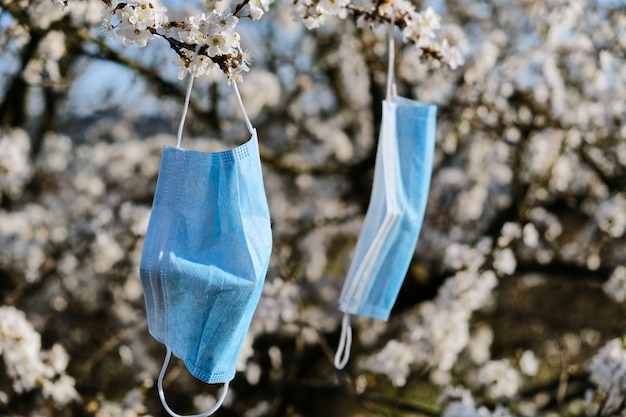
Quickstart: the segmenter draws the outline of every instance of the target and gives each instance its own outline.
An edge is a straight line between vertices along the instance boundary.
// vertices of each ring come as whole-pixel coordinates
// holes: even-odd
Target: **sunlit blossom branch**
[[[183,21],[170,22],[167,13],[167,8],[161,4],[159,0],[135,0],[119,3],[114,0],[104,0],[109,6],[104,12],[104,27],[106,31],[119,37],[124,44],[144,46],[154,37],[160,37],[166,40],[180,58],[181,68],[178,77],[182,79],[193,67],[196,75],[204,75],[218,69],[228,76],[229,82],[240,82],[243,73],[249,71],[250,55],[242,50],[240,44],[240,36],[235,27],[239,20],[242,11],[249,4],[248,18],[259,19],[264,11],[257,5],[246,0],[237,5],[234,14],[229,9],[221,11],[215,10],[207,14],[189,16]],[[195,65],[190,65],[195,60]]]
[[[243,52],[241,52],[235,56],[230,54],[210,56],[208,53],[209,46],[205,45],[198,48],[197,53],[200,56],[205,56],[218,66],[227,75],[229,75],[232,68],[237,68],[245,58]],[[194,58],[189,58],[189,53],[195,53],[196,45],[186,43],[160,33],[156,29],[148,28],[151,33],[166,40],[170,46],[178,55],[183,61],[186,67],[190,67]]]
[[[294,0],[295,14],[307,28],[313,29],[324,25],[328,18],[335,17],[344,19],[351,15],[356,19],[357,25],[361,27],[379,25],[389,25],[393,18],[393,24],[398,27],[405,43],[414,45],[421,51],[420,58],[437,60],[453,69],[463,64],[464,60],[459,50],[455,47],[450,45],[446,39],[438,40],[437,31],[441,29],[441,17],[430,7],[419,13],[410,2],[398,0],[393,3],[387,0],[380,0],[372,1],[371,6],[360,4],[356,5],[347,0]]]
[[[383,3],[379,3],[374,10],[368,9],[353,4],[349,4],[345,7],[355,13],[356,17],[365,17],[373,22],[377,22],[381,24],[389,24],[390,20],[390,17],[385,16],[383,12],[380,9],[380,5]],[[397,19],[394,15],[394,25],[397,25],[401,30],[405,27],[405,22],[401,19]]]
[[[184,77],[190,70],[192,58],[196,52],[198,59],[195,66],[196,75],[206,74],[217,68],[229,77],[229,82],[240,81],[243,73],[249,71],[249,56],[240,49],[240,35],[234,29],[240,17],[247,17],[253,20],[259,20],[264,12],[259,1],[243,0],[235,6],[234,12],[214,10],[210,13],[187,17],[183,22],[169,22],[166,8],[157,0],[132,0],[119,3],[115,0],[102,0],[108,5],[104,18],[106,31],[116,34],[126,45],[136,44],[144,47],[150,39],[156,36],[165,39],[179,56],[182,67],[178,78]],[[344,19],[350,14],[355,15],[358,25],[389,24],[391,18],[401,32],[404,41],[419,47],[421,59],[435,59],[454,69],[464,62],[458,49],[448,44],[447,40],[437,41],[435,31],[440,30],[440,18],[430,7],[418,13],[410,2],[397,1],[392,5],[388,0],[376,0],[370,8],[365,5],[356,5],[347,0],[293,0],[294,14],[309,30],[323,25],[329,16]],[[248,9],[248,15],[241,16],[243,9]],[[117,24],[110,23],[112,18],[117,19]]]

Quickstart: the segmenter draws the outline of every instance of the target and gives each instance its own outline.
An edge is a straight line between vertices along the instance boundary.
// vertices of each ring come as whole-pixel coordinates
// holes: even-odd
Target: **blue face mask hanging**
[[[383,104],[382,120],[375,164],[373,187],[369,205],[351,264],[339,299],[339,308],[344,314],[339,345],[334,363],[336,368],[343,369],[349,358],[352,337],[349,314],[360,315],[387,321],[407,272],[416,246],[425,212],[432,170],[435,139],[436,107],[396,96],[393,78],[393,23],[389,35],[389,61],[387,89],[387,97]]]
[[[261,171],[257,135],[245,113],[236,84],[233,85],[251,135],[250,141],[226,152],[208,153],[186,150],[179,147],[193,79],[192,71],[178,134],[177,146],[164,148],[150,220],[142,253],[140,273],[146,304],[149,331],[154,338],[166,346],[167,353],[158,381],[159,395],[165,409],[173,416],[178,416],[166,403],[162,382],[172,353],[182,359],[191,374],[205,383],[225,383],[215,407],[197,416],[209,416],[220,407],[226,395],[229,382],[234,378],[237,363],[252,317],[260,296],[270,257],[272,242],[269,213]]]

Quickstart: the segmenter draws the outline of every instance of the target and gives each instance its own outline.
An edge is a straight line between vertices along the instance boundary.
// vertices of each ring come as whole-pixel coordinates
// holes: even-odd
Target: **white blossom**
[[[519,224],[512,222],[507,222],[502,226],[499,237],[497,241],[497,246],[503,248],[509,246],[513,241],[521,236],[521,232]]]
[[[512,275],[515,271],[517,265],[517,261],[514,253],[510,248],[506,248],[501,250],[496,250],[494,253],[494,269],[499,272],[505,275]]]
[[[607,413],[617,409],[626,397],[626,348],[623,340],[619,339],[613,339],[608,342],[599,350],[590,363],[588,369],[590,373],[590,380],[595,384],[597,392],[604,398],[605,404],[604,406]]]
[[[109,14],[116,17],[118,23],[113,32],[127,45],[132,45],[136,44],[142,47],[146,46],[148,41],[154,36],[151,30],[156,30],[162,27],[168,22],[167,9],[159,0],[131,0],[123,3],[112,2],[110,7],[103,12],[110,26],[113,27],[113,23],[108,18]]]
[[[60,345],[54,345],[51,351],[41,351],[41,336],[27,319],[23,312],[10,306],[0,306],[0,352],[6,368],[7,375],[12,382],[13,388],[17,393],[22,393],[37,389],[41,389],[44,396],[49,398],[58,404],[63,405],[80,398],[74,387],[74,379],[64,372],[68,362],[68,355]]]
[[[261,1],[259,0],[251,0],[249,4],[250,5],[249,16],[252,20],[259,20],[264,14],[264,8]]]
[[[615,301],[619,303],[623,303],[626,299],[626,266],[620,265],[614,269],[609,278],[603,285],[602,288],[607,295]]]
[[[300,315],[298,306],[299,292],[299,287],[291,282],[286,282],[280,278],[275,278],[274,280],[265,283],[260,301],[254,315],[250,330],[251,334],[271,333],[289,329],[288,325],[296,321]]]
[[[29,160],[30,144],[30,139],[26,132],[20,129],[16,129],[11,131],[0,131],[0,154],[3,156],[0,159],[0,194],[5,193],[15,196],[19,195],[32,174],[32,168]]]
[[[317,7],[317,12],[320,14],[324,14],[330,16],[336,16],[342,19],[346,18],[348,13],[346,8],[350,1],[351,0],[319,0]]]
[[[525,245],[531,248],[536,248],[539,244],[539,233],[536,228],[532,223],[528,223],[523,226],[522,233],[523,238],[522,239]]]
[[[490,326],[486,325],[480,325],[472,334],[467,348],[472,361],[476,364],[483,364],[489,360],[491,356],[491,347],[494,337],[494,333]]]
[[[623,193],[619,193],[600,203],[600,204],[595,214],[599,227],[602,230],[614,238],[618,238],[624,236],[626,233],[626,195]]]
[[[539,368],[539,364],[538,360],[533,351],[529,350],[525,350],[522,354],[519,360],[519,366],[522,373],[528,376],[536,376],[538,372]]]
[[[405,27],[402,31],[403,39],[415,42],[417,46],[422,48],[426,47],[430,47],[434,45],[433,41],[436,37],[436,32],[441,28],[440,17],[430,6],[425,11],[417,12],[409,2],[401,2],[400,4],[405,6],[406,11],[403,17],[406,23]],[[402,8],[398,11],[402,14]]]
[[[500,405],[496,406],[492,413],[486,406],[478,406],[472,395],[467,389],[461,388],[447,388],[441,396],[438,402],[447,404],[441,417],[513,417],[510,411]]]
[[[95,414],[96,417],[134,417],[147,416],[147,409],[145,405],[145,394],[139,391],[139,389],[134,389],[126,394],[122,402],[120,403],[104,398],[99,401],[97,412]]]
[[[511,398],[517,394],[521,386],[521,379],[519,373],[511,364],[509,360],[494,360],[486,362],[478,371],[476,377],[476,383],[480,386],[484,387],[486,393],[490,398],[497,399]]]
[[[446,38],[438,45],[436,44],[437,49],[439,49],[444,61],[450,68],[454,70],[463,65],[465,61],[463,56],[460,50],[455,46],[451,46]]]
[[[39,47],[39,59],[30,60],[23,73],[23,77],[31,84],[38,84],[45,80],[57,83],[61,81],[61,75],[58,61],[66,54],[65,35],[60,31],[51,31],[46,34]]]
[[[364,365],[364,368],[376,373],[386,375],[390,380],[394,386],[405,386],[407,378],[410,373],[410,366],[415,360],[412,346],[394,340],[390,340],[381,351],[367,359]]]

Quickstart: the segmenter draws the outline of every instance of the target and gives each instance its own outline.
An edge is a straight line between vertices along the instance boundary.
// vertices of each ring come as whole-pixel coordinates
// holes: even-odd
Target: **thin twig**
[[[233,13],[233,15],[239,17],[239,12],[248,4],[250,0],[245,0],[243,1],[237,5]]]

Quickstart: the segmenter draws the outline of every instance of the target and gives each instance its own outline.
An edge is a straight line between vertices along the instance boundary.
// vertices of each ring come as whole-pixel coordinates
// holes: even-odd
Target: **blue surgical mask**
[[[387,98],[383,103],[382,119],[374,171],[374,181],[369,205],[351,264],[339,300],[339,310],[345,313],[339,347],[335,360],[335,366],[340,369],[348,362],[351,341],[350,315],[359,315],[387,321],[400,290],[414,253],[425,213],[431,177],[435,140],[436,106],[422,103],[397,96],[393,93],[395,85],[392,81],[392,56],[390,52],[390,72]],[[389,52],[393,51],[392,41]]]
[[[205,383],[224,383],[225,387],[216,407],[200,415],[211,415],[222,403],[230,380],[234,378],[239,355],[262,289],[269,262],[272,243],[269,213],[262,176],[256,131],[252,129],[249,142],[226,152],[206,153],[174,147],[164,147],[151,215],[141,259],[140,274],[145,296],[149,333],[167,347],[167,355],[159,379],[159,393],[164,406],[171,415],[177,416],[167,405],[162,387],[163,376],[172,353],[183,361],[191,374]]]
[[[382,320],[387,320],[410,264],[419,235],[427,203],[433,161],[436,106],[423,104],[399,97],[393,97],[388,101],[383,101],[383,116],[375,166],[374,181],[370,202],[347,277],[340,298],[339,309],[345,313],[362,315]]]

